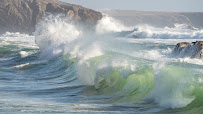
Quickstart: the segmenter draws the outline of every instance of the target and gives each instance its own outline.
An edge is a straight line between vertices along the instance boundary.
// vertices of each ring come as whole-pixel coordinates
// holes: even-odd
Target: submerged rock
[[[57,0],[0,0],[0,33],[4,33],[8,31],[10,32],[14,32],[31,33],[35,30],[35,26],[41,19],[46,13],[59,14],[63,14],[67,16],[69,18],[73,20],[77,23],[81,23],[85,26],[89,27],[90,28],[94,26],[97,22],[99,20],[102,18],[102,14],[93,10],[77,5],[61,2]]]
[[[175,57],[183,57],[198,58],[203,58],[203,41],[195,41],[197,42],[187,43],[189,42],[184,42],[178,43],[172,52],[172,55]]]

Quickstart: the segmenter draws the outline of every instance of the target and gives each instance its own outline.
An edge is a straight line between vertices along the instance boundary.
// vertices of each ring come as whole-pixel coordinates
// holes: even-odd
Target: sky
[[[130,10],[151,11],[158,11],[177,12],[203,12],[203,0],[59,0],[62,1],[69,3],[81,5],[85,7],[90,8],[95,10],[110,9]]]

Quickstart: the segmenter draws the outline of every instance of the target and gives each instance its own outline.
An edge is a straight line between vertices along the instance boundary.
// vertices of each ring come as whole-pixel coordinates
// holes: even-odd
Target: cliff
[[[77,23],[81,23],[85,26],[90,27],[94,26],[97,22],[98,20],[102,18],[102,14],[93,10],[82,7],[82,6],[70,4],[58,1],[59,0],[0,0],[0,33],[5,33],[6,31],[13,32],[31,33],[35,30],[35,26],[46,13],[50,13],[55,14],[60,13],[64,14],[69,18],[73,20]]]
[[[174,27],[174,24],[177,23],[182,24],[186,24],[195,27],[199,28],[203,28],[203,22],[202,24],[203,16],[203,12],[165,12],[155,12],[145,11],[127,10],[106,10],[102,11],[102,12],[111,16],[119,20],[126,25],[134,25],[145,24],[150,25],[156,27],[160,27],[162,28],[167,26],[170,27]]]

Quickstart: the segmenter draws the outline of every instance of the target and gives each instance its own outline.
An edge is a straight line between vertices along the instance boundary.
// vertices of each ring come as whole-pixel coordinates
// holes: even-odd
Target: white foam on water
[[[70,56],[68,56],[70,60],[76,58],[77,60],[76,67],[79,80],[81,80],[84,84],[88,85],[92,84],[90,80],[94,80],[94,77],[89,74],[88,70],[88,66],[89,62],[87,60],[94,57],[103,55],[100,45],[99,41],[102,40],[92,35],[87,35],[76,26],[69,21],[66,17],[60,15],[56,16],[50,15],[46,17],[37,25],[35,33],[36,41],[39,47],[42,52],[40,58],[41,59],[51,59],[59,56],[68,54]]]
[[[3,37],[29,37],[31,36],[27,34],[23,34],[18,32],[12,33],[14,32],[5,32],[7,33],[0,35]]]
[[[76,58],[75,66],[78,78],[82,84],[94,86],[98,89],[97,82],[98,76],[102,75],[104,77],[111,73],[113,69],[121,67],[120,73],[124,76],[129,74],[131,72],[136,72],[136,64],[133,64],[128,57],[124,59],[124,57],[120,57],[120,55],[124,55],[131,52],[132,57],[137,57],[142,59],[151,60],[155,61],[155,64],[151,64],[155,72],[154,82],[155,84],[154,88],[149,97],[155,100],[161,107],[170,108],[181,108],[186,106],[192,102],[195,98],[190,96],[191,86],[193,82],[193,78],[192,74],[184,74],[185,70],[181,68],[175,67],[166,67],[167,63],[175,61],[179,59],[167,57],[166,55],[170,53],[172,49],[171,48],[163,49],[159,49],[151,48],[146,49],[143,47],[147,47],[147,44],[152,44],[153,47],[156,43],[165,45],[164,46],[171,45],[175,46],[179,42],[186,38],[187,41],[193,41],[196,39],[187,39],[188,38],[202,38],[202,30],[192,30],[182,25],[178,25],[174,28],[163,28],[165,29],[150,27],[139,27],[138,31],[131,34],[140,36],[145,39],[124,39],[123,41],[133,44],[135,48],[130,50],[130,51],[126,49],[127,45],[120,42],[116,38],[113,40],[109,37],[105,38],[98,35],[109,33],[119,32],[127,30],[124,26],[115,20],[110,17],[105,17],[99,21],[96,27],[96,34],[92,35],[87,35],[82,31],[72,24],[67,20],[60,17],[49,16],[36,27],[37,29],[35,33],[36,37],[36,42],[42,51],[42,56],[48,58],[57,57],[55,56],[69,54],[69,60]],[[120,46],[125,49],[114,49],[108,47],[117,47]],[[112,57],[113,53],[110,52],[117,52],[121,54]],[[139,44],[141,44],[140,50],[135,47]],[[105,58],[106,52],[112,53]],[[186,60],[179,62],[191,61],[184,58]],[[167,40],[161,38],[168,38]],[[159,45],[155,47],[159,47]]]
[[[20,52],[21,58],[24,58],[30,55],[37,53],[37,51],[28,51],[30,52],[26,51],[20,51],[19,54]]]
[[[0,36],[0,45],[17,45],[23,47],[34,48],[38,48],[38,47],[35,42],[35,38],[34,36],[30,36],[26,34],[14,33],[6,32],[6,33]]]
[[[192,73],[188,73],[184,72],[188,69],[184,69],[177,67],[167,67],[162,63],[158,64],[154,64],[155,73],[154,84],[155,82],[154,88],[151,93],[148,97],[154,99],[161,107],[168,108],[182,108],[186,106],[192,102],[195,98],[194,96],[191,96],[191,94],[193,87],[193,83],[196,81],[193,79],[193,75]]]
[[[201,29],[197,29],[193,27],[191,28],[189,28],[189,26],[185,24],[175,24],[175,27],[173,28],[166,27],[164,28],[158,28],[147,25],[137,25],[135,28],[139,29],[138,30],[133,32],[132,34],[128,35],[128,37],[138,36],[140,38],[166,38],[164,39],[172,38],[176,39],[181,38],[187,39],[196,38],[198,39],[203,38],[203,30]]]
[[[190,58],[186,57],[184,58],[178,58],[173,61],[185,63],[187,63],[199,65],[203,65],[203,59]]]
[[[30,65],[30,63],[24,63],[26,64],[22,64],[14,66],[13,68],[22,68],[26,66]]]

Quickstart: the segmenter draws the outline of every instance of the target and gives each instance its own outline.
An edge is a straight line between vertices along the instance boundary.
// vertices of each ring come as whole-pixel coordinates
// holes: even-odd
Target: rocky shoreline
[[[182,42],[178,43],[172,52],[172,55],[176,57],[183,57],[198,58],[203,58],[203,41],[198,41],[190,43],[188,42]]]
[[[35,29],[36,24],[39,23],[39,22],[46,13],[57,14],[63,14],[70,19],[77,23],[83,24],[83,26],[90,28],[96,25],[97,21],[101,19],[103,15],[99,12],[77,5],[66,3],[56,0],[0,0],[0,33],[11,32],[18,32],[31,34]]]

